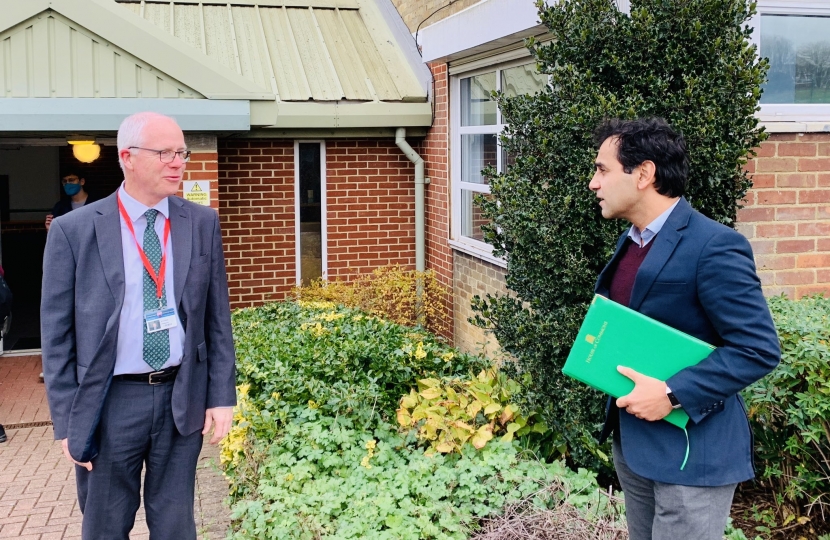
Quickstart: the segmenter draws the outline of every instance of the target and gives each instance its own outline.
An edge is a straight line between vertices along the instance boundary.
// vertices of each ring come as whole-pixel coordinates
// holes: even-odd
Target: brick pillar
[[[767,295],[775,295],[783,293],[793,298],[820,292],[830,295],[830,133],[775,134],[759,148],[757,158],[748,164],[754,185],[738,214],[737,229],[751,240],[759,275]]]
[[[185,170],[183,181],[207,180],[209,184],[211,209],[219,210],[218,169],[218,160],[217,139],[214,135],[191,134],[185,134],[186,143],[191,152],[191,159]],[[183,196],[181,188],[178,196]]]

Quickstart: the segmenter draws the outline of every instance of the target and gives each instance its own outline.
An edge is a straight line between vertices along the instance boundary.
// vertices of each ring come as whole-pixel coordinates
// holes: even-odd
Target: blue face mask
[[[81,185],[78,183],[68,183],[64,184],[63,188],[66,194],[71,197],[79,193],[81,189]]]

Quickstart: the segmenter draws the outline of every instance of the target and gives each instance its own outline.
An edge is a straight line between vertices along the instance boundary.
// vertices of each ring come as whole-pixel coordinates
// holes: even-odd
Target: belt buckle
[[[153,380],[153,376],[155,375],[159,375],[163,374],[163,371],[155,371],[157,372],[152,372],[148,374],[148,384],[153,385],[157,385],[162,383],[162,381],[154,382]]]

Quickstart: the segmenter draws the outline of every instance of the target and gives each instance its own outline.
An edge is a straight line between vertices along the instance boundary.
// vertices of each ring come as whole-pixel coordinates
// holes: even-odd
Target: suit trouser
[[[98,456],[92,460],[92,472],[76,465],[76,479],[80,509],[83,513],[82,540],[128,540],[139,507],[142,467],[146,466],[144,482],[144,505],[151,540],[196,540],[194,512],[195,471],[202,444],[201,431],[185,436],[180,435],[174,424],[171,403],[173,381],[157,385],[138,382],[113,381],[104,405],[100,425],[100,443]]]
[[[624,458],[616,432],[613,442],[613,456],[618,478],[623,489],[630,540],[722,540],[731,507],[732,500],[737,484],[714,487],[702,487],[667,484],[650,480],[637,474],[629,468]]]

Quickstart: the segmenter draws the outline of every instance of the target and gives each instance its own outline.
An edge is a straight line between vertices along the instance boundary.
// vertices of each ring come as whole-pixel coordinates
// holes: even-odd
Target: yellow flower
[[[373,466],[369,463],[370,457],[371,456],[366,456],[362,459],[361,464],[361,466],[365,467],[367,469],[371,469],[372,467]]]
[[[423,343],[419,342],[416,349],[414,353],[415,358],[420,360],[421,359],[426,358],[427,354],[423,347]]]
[[[376,441],[374,440],[368,440],[365,446],[367,450],[374,450],[376,447]]]
[[[452,352],[448,352],[441,355],[441,357],[445,362],[449,362],[450,361],[454,358],[454,354]]]
[[[274,400],[279,400],[281,397],[280,393],[276,392],[274,392],[271,394],[271,398]]]
[[[309,400],[308,403],[308,407],[312,409],[317,409],[319,408],[319,404],[312,400]]]

